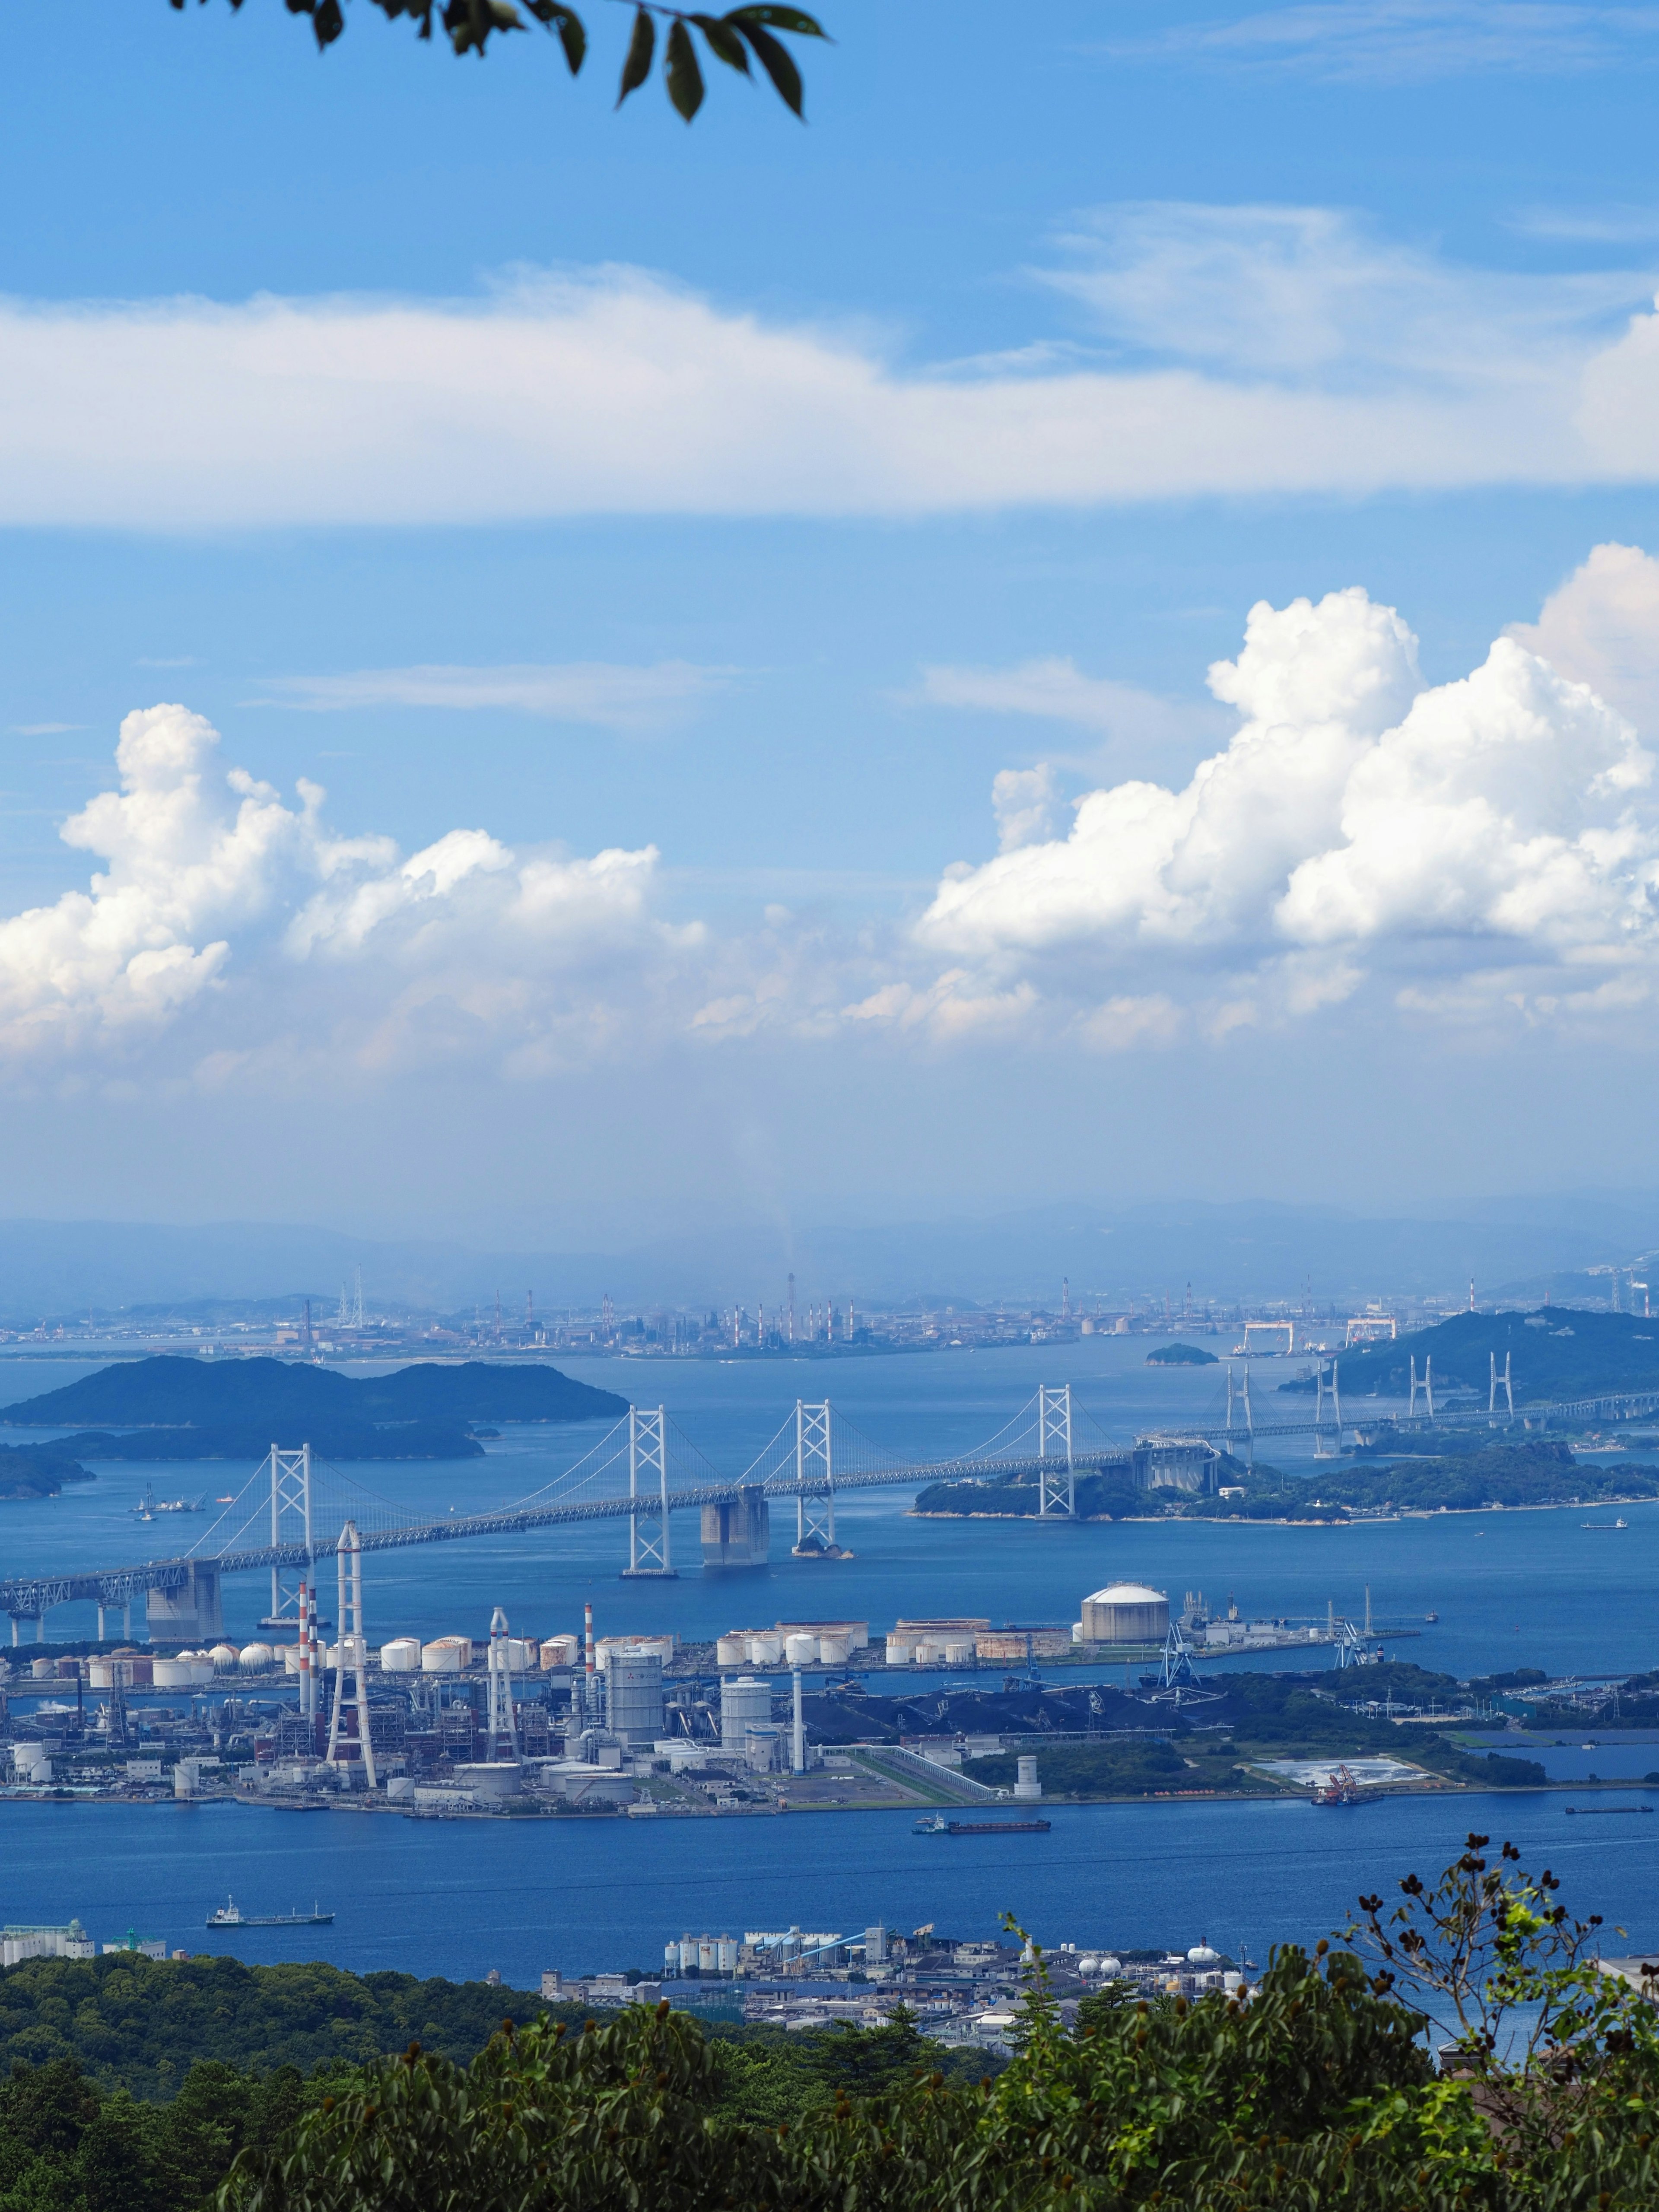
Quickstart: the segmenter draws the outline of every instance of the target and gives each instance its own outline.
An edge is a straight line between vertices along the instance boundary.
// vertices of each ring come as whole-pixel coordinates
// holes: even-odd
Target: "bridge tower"
[[[366,1681],[367,1651],[362,1614],[361,1543],[356,1524],[349,1520],[343,1527],[337,1547],[338,1605],[336,1681],[326,1754],[331,1765],[340,1759],[341,1722],[349,1703],[355,1711],[356,1734],[367,1786],[373,1790],[376,1782]],[[348,1693],[347,1673],[353,1674],[355,1687]]]
[[[624,1578],[677,1578],[672,1555],[665,1407],[653,1410],[629,1407],[629,1564],[623,1571]],[[653,1478],[658,1496],[650,1497]]]
[[[1417,1375],[1414,1354],[1409,1358],[1409,1395],[1408,1419],[1414,1418],[1419,1390],[1422,1390],[1425,1399],[1428,1419],[1432,1423],[1435,1417],[1432,1389],[1432,1355],[1425,1357],[1424,1375],[1420,1383]]]
[[[310,1443],[286,1452],[273,1442],[267,1463],[270,1486],[270,1542],[272,1549],[299,1544],[306,1555],[299,1568],[273,1566],[270,1570],[270,1604],[269,1616],[258,1624],[262,1629],[280,1629],[297,1625],[300,1617],[299,1589],[312,1573],[314,1559],[313,1519],[313,1471]]]
[[[1073,1447],[1071,1385],[1056,1389],[1040,1385],[1038,1394],[1039,1516],[1075,1516],[1075,1482]]]
[[[795,1477],[797,1495],[797,1538],[793,1554],[799,1557],[840,1557],[836,1530],[831,1416],[830,1402],[810,1405],[798,1400],[796,1408]]]
[[[1500,1377],[1497,1370],[1495,1352],[1489,1354],[1491,1367],[1491,1377],[1489,1391],[1489,1415],[1496,1415],[1497,1399],[1500,1385],[1505,1395],[1509,1417],[1512,1421],[1514,1414],[1511,1372],[1511,1352],[1506,1351],[1504,1370]]]

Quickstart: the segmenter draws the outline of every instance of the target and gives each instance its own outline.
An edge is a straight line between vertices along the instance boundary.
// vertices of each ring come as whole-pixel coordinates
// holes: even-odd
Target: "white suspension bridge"
[[[798,1555],[835,1556],[836,1495],[854,1490],[983,1480],[1036,1483],[1039,1518],[1058,1523],[1076,1518],[1079,1478],[1115,1473],[1148,1486],[1161,1462],[1182,1487],[1203,1486],[1176,1467],[1204,1444],[1237,1452],[1252,1464],[1257,1440],[1313,1436],[1318,1453],[1339,1451],[1349,1433],[1392,1428],[1627,1419],[1659,1412],[1659,1391],[1526,1407],[1517,1415],[1508,1375],[1493,1370],[1488,1409],[1435,1409],[1431,1372],[1419,1381],[1413,1363],[1407,1413],[1344,1417],[1334,1363],[1329,1384],[1321,1364],[1309,1415],[1267,1422],[1255,1419],[1247,1366],[1237,1381],[1228,1369],[1223,1422],[1114,1440],[1075,1400],[1071,1385],[1043,1386],[983,1444],[951,1456],[916,1461],[874,1443],[827,1401],[799,1402],[741,1474],[722,1474],[665,1409],[633,1407],[572,1466],[526,1497],[491,1509],[422,1520],[302,1445],[289,1449],[276,1443],[198,1540],[179,1555],[106,1567],[0,1577],[0,1608],[10,1615],[15,1645],[25,1621],[40,1630],[49,1609],[75,1601],[95,1604],[100,1639],[114,1610],[130,1636],[133,1600],[146,1600],[151,1629],[190,1638],[221,1632],[220,1578],[234,1573],[269,1572],[271,1626],[294,1620],[299,1586],[352,1522],[364,1553],[607,1520],[627,1520],[629,1576],[675,1575],[672,1523],[675,1514],[726,1507],[762,1534],[749,1557],[763,1559],[766,1525],[757,1509],[793,1501]]]

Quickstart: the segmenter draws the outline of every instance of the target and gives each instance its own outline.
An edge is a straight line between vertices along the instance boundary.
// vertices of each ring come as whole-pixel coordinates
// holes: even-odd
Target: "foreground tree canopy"
[[[826,35],[814,17],[798,8],[775,4],[745,4],[720,15],[662,4],[662,0],[638,0],[621,70],[617,106],[649,79],[657,52],[659,17],[665,26],[663,82],[673,106],[688,124],[702,106],[706,88],[697,46],[741,76],[752,76],[751,58],[794,115],[803,118],[804,88],[798,64],[777,33],[823,40]],[[441,27],[455,54],[484,56],[491,34],[529,28],[514,0],[371,0],[388,18],[408,17],[423,41],[433,39],[434,21]],[[580,73],[588,53],[588,35],[581,15],[562,0],[521,0],[524,10],[557,39],[571,76]],[[309,15],[319,49],[325,49],[342,34],[347,24],[342,0],[285,0],[290,14]],[[184,9],[187,0],[170,0],[175,10]],[[244,0],[231,0],[232,9],[240,9]]]
[[[1408,1875],[1392,1895],[1361,1898],[1357,1923],[1313,1951],[1282,1947],[1255,1988],[1188,2000],[1122,1988],[1088,1996],[1067,2024],[1034,1968],[1010,2065],[929,2044],[908,2016],[878,2031],[703,2028],[665,2006],[501,2026],[476,2057],[488,1992],[392,1976],[336,2052],[328,2020],[351,1979],[325,1969],[245,1969],[232,1962],[36,1961],[0,1975],[0,1993],[26,1975],[40,2002],[10,2046],[63,2052],[0,2079],[0,2212],[1645,2212],[1659,2197],[1659,2008],[1595,1962],[1597,1922],[1568,1918],[1553,1875],[1525,1875],[1514,1850],[1472,1835],[1463,1856],[1432,1886]],[[139,2088],[216,2035],[224,2055],[198,2060],[167,2101],[140,2101]],[[426,2023],[397,2057],[377,2057],[395,2014]],[[96,1969],[100,2014],[57,1976]],[[173,2018],[164,1999],[170,1975],[191,2001]],[[292,2063],[320,2049],[331,2054],[305,2078]],[[147,2055],[134,2072],[129,2024]],[[88,2079],[66,2041],[99,2066]]]
[[[1176,2211],[1543,2212],[1650,2207],[1659,2187],[1652,2148],[1659,2125],[1659,2009],[1594,1960],[1596,1922],[1569,1920],[1551,1875],[1525,1876],[1511,1846],[1488,1858],[1486,1837],[1471,1836],[1464,1856],[1432,1887],[1407,1876],[1394,1908],[1371,1897],[1336,1945],[1281,1948],[1253,1991],[1148,2000],[1131,1992],[1085,1998],[1074,2027],[1063,2027],[1038,1969],[1023,2008],[1019,2057],[997,2078],[966,2086],[924,2064],[865,2095],[856,2086],[777,2126],[731,2115],[718,2052],[695,2024],[663,2006],[572,2031],[556,2022],[501,2031],[470,2068],[434,2058],[417,2045],[313,2106],[282,2147],[246,2146],[220,2196],[222,2212],[1127,2212],[1144,2206]]]

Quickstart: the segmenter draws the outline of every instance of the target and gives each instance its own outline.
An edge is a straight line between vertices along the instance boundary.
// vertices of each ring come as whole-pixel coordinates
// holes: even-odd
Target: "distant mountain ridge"
[[[628,1410],[626,1400],[578,1382],[550,1365],[470,1362],[454,1365],[419,1363],[383,1376],[352,1377],[329,1369],[269,1358],[221,1362],[164,1355],[137,1361],[120,1361],[51,1392],[0,1408],[0,1425],[246,1431],[250,1425],[321,1424],[363,1431],[417,1423],[441,1422],[463,1433],[467,1425],[482,1421],[556,1422],[618,1418]]]
[[[1453,1219],[1387,1218],[1309,1204],[1157,1200],[1131,1205],[1071,1200],[974,1218],[818,1224],[740,1223],[611,1251],[481,1251],[442,1240],[370,1241],[319,1226],[242,1222],[195,1225],[0,1219],[0,1322],[32,1328],[42,1316],[222,1308],[298,1309],[308,1294],[317,1324],[325,1329],[337,1287],[362,1267],[368,1304],[432,1313],[490,1312],[497,1291],[512,1311],[533,1290],[537,1311],[595,1307],[609,1294],[619,1308],[773,1306],[793,1272],[799,1303],[1008,1302],[1060,1306],[1061,1278],[1069,1278],[1073,1299],[1194,1296],[1231,1302],[1300,1298],[1308,1286],[1318,1304],[1407,1296],[1461,1300],[1472,1277],[1484,1298],[1590,1267],[1626,1267],[1659,1243],[1659,1193],[1638,1192],[1472,1201]]]

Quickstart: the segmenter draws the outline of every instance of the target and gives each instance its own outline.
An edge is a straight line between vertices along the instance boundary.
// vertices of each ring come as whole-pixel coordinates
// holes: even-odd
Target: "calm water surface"
[[[454,1974],[654,1963],[668,1935],[785,1924],[856,1929],[872,1920],[987,1930],[1010,1908],[1045,1939],[1137,1945],[1209,1936],[1261,1957],[1274,1939],[1317,1936],[1341,1919],[1355,1891],[1449,1858],[1469,1824],[1515,1834],[1571,1879],[1569,1899],[1629,1926],[1634,1948],[1659,1941],[1652,1908],[1659,1817],[1566,1821],[1559,1798],[1522,1795],[1318,1812],[1301,1805],[1055,1808],[1049,1837],[988,1843],[913,1838],[907,1819],[854,1814],[713,1822],[478,1824],[207,1808],[0,1806],[0,1917],[17,1922],[79,1915],[105,1937],[131,1925],[185,1948],[205,1947],[204,1913],[231,1888],[248,1909],[279,1910],[319,1897],[340,1915],[333,1930],[212,1938],[252,1959],[303,1956]],[[671,1584],[623,1583],[625,1523],[568,1528],[370,1555],[366,1594],[370,1636],[485,1632],[495,1603],[532,1635],[574,1627],[591,1600],[601,1632],[669,1627],[696,1638],[781,1618],[979,1613],[998,1620],[1072,1620],[1084,1593],[1121,1576],[1263,1614],[1322,1615],[1329,1602],[1418,1626],[1390,1654],[1460,1675],[1522,1664],[1587,1674],[1659,1664],[1659,1510],[1632,1506],[1626,1532],[1583,1529],[1584,1510],[1464,1515],[1336,1529],[1142,1524],[1067,1527],[916,1520],[904,1492],[846,1493],[837,1519],[853,1560],[819,1565],[787,1558],[791,1517],[778,1514],[768,1569],[703,1574],[689,1515],[675,1528],[685,1571]],[[668,1410],[716,1467],[744,1468],[800,1397],[831,1396],[840,1419],[907,1457],[947,1454],[984,1440],[1044,1382],[1073,1382],[1078,1402],[1110,1434],[1212,1418],[1218,1372],[1146,1370],[1144,1340],[817,1363],[564,1362],[569,1372]],[[232,1492],[252,1471],[212,1462],[169,1467],[100,1466],[96,1481],[50,1501],[0,1505],[0,1572],[111,1564],[173,1551],[204,1521],[136,1522],[131,1508],[150,1481],[160,1496]],[[350,1478],[404,1510],[434,1517],[520,1498],[576,1461],[603,1429],[510,1431],[481,1461],[354,1468]],[[1659,1768],[1659,1745],[1602,1740],[1593,1754],[1547,1750],[1552,1772],[1633,1779]],[[65,1361],[0,1363],[0,1401],[13,1402],[86,1371]],[[268,1598],[261,1577],[226,1583],[231,1633],[250,1633]],[[51,1617],[55,1637],[92,1633],[91,1608],[63,1607]],[[1317,1474],[1297,1438],[1273,1447],[1279,1462]],[[1257,1363],[1258,1408],[1286,1369]]]

